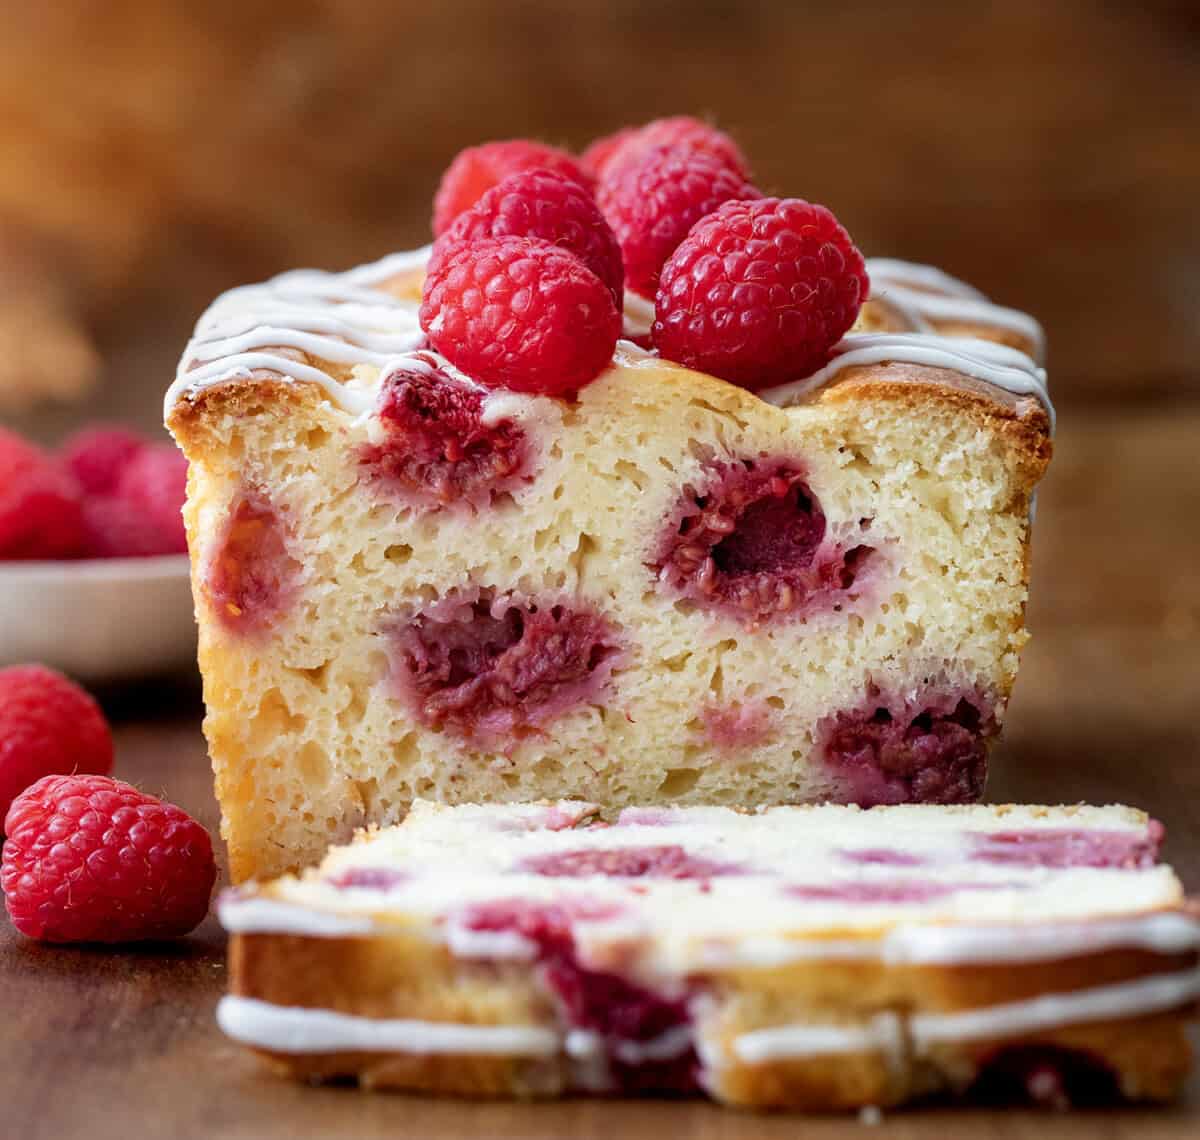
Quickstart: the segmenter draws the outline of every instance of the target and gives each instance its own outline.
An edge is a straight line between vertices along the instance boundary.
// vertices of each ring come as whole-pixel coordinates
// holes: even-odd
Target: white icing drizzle
[[[419,347],[423,339],[414,302],[397,299],[377,288],[396,275],[420,269],[428,259],[430,247],[395,254],[340,274],[308,269],[287,272],[261,284],[237,287],[221,295],[200,318],[164,400],[167,419],[179,398],[229,382],[251,380],[256,371],[271,372],[286,381],[316,383],[335,405],[355,416],[366,416],[374,406],[377,381],[339,378],[321,366],[321,362],[339,366],[339,371],[368,367],[384,374]],[[984,341],[930,335],[877,334],[848,336],[836,347],[834,359],[813,376],[758,393],[765,399],[782,406],[795,403],[836,378],[841,371],[854,365],[906,361],[951,369],[1010,392],[1040,398],[1053,418],[1043,370],[1018,351]],[[875,279],[886,282],[886,299],[914,314],[1008,325],[1030,335],[1038,328],[1030,317],[989,304],[966,285],[931,267],[874,258],[869,264]],[[652,305],[634,294],[626,294],[626,330],[640,334],[652,318]],[[622,340],[616,361],[627,366],[656,359]],[[486,409],[490,420],[511,412],[499,397],[497,406]],[[904,281],[941,291],[937,294],[904,287]],[[291,359],[302,352],[308,361]]]
[[[940,1041],[956,1041],[1008,1036],[1079,1023],[1128,1018],[1171,1009],[1195,1000],[1200,994],[1200,968],[1060,994],[1047,994],[1021,1001],[943,1014],[915,1014],[909,1020],[909,1034],[918,1049]]]
[[[619,1039],[613,1042],[611,1048],[612,1055],[620,1062],[632,1066],[639,1066],[649,1062],[660,1062],[680,1057],[693,1046],[693,1031],[691,1025],[680,1025],[666,1031],[658,1036],[647,1041],[640,1041],[629,1039]]]
[[[893,1013],[882,1013],[863,1024],[850,1026],[845,1025],[795,1024],[754,1030],[740,1035],[732,1041],[732,1050],[738,1059],[747,1064],[760,1064],[784,1058],[793,1060],[826,1055],[884,1051],[888,1053],[899,1052],[903,1043],[900,1019]]]
[[[834,347],[832,359],[821,369],[806,378],[758,391],[762,399],[782,407],[799,403],[834,380],[848,368],[891,363],[910,363],[954,371],[1015,395],[1035,397],[1042,403],[1054,426],[1054,411],[1049,396],[1045,371],[1024,354],[1010,347],[979,339],[944,337],[928,334],[850,334]]]
[[[655,319],[655,303],[627,289],[624,295],[624,337],[629,338],[636,336],[645,336],[649,334]]]
[[[1026,339],[1032,347],[1032,356],[1040,362],[1043,356],[1045,339],[1041,325],[1028,313],[994,304],[983,294],[966,283],[934,267],[884,258],[874,258],[866,261],[871,282],[871,297],[893,303],[907,315],[914,317],[919,331],[932,332],[938,322],[959,322],[1003,329]]]
[[[980,290],[934,266],[892,258],[874,257],[865,260],[872,287],[878,283],[903,286],[915,286],[936,292],[945,296],[986,302],[987,298]]]
[[[447,924],[445,931],[446,944],[452,953],[459,958],[516,961],[532,961],[537,958],[538,949],[536,944],[514,931],[503,931],[475,930],[459,923]]]
[[[978,925],[920,924],[897,926],[878,939],[817,939],[747,938],[733,946],[707,946],[701,964],[714,968],[736,964],[768,968],[799,961],[827,959],[877,959],[888,965],[958,965],[1042,961],[1100,953],[1119,948],[1139,949],[1163,955],[1181,954],[1200,950],[1200,922],[1182,913],[1168,912],[1074,923],[985,924]]]
[[[1172,1009],[1188,1003],[1200,996],[1200,970],[1196,969],[1058,994],[1046,994],[1025,1000],[945,1013],[917,1013],[907,1019],[907,1036],[918,1055],[935,1043],[1008,1037],[1088,1022],[1125,1019]],[[890,1055],[902,1047],[903,1033],[898,1015],[886,1011],[857,1026],[795,1024],[750,1031],[735,1038],[731,1046],[736,1057],[749,1065],[835,1054],[882,1051]]]
[[[306,269],[286,273],[261,284],[235,288],[220,296],[201,317],[181,359],[175,379],[165,396],[165,416],[182,396],[235,380],[249,379],[255,370],[271,370],[287,380],[317,383],[335,404],[354,415],[362,414],[373,406],[374,394],[344,383],[319,366],[290,359],[281,349],[308,354],[310,358],[348,367],[371,366],[385,370],[397,356],[413,351],[422,341],[415,303],[403,301],[371,287],[404,268],[415,268],[425,261],[427,249],[402,254],[341,274]]]
[[[883,959],[890,963],[928,964],[974,962],[1009,962],[1044,960],[1103,952],[1120,948],[1138,949],[1165,955],[1200,951],[1200,923],[1184,914],[1168,912],[1127,918],[1107,919],[1071,924],[1034,924],[1003,926],[912,926],[894,930],[883,940]]]
[[[540,1026],[478,1025],[403,1019],[369,1018],[321,1009],[283,1006],[235,995],[226,995],[217,1005],[217,1022],[225,1034],[241,1043],[281,1053],[304,1054],[348,1051],[412,1053],[422,1055],[449,1054],[459,1055],[548,1056],[560,1052],[561,1038],[554,1030]]]
[[[371,916],[333,912],[258,896],[241,897],[236,892],[228,892],[219,898],[217,906],[218,918],[230,934],[254,934],[267,933],[300,935],[322,938],[336,938],[377,933],[379,928]]]
[[[364,264],[351,269],[342,274],[343,279],[353,285],[364,285],[372,287],[384,282],[397,275],[424,268],[432,252],[432,243],[412,250],[393,252],[374,262]]]

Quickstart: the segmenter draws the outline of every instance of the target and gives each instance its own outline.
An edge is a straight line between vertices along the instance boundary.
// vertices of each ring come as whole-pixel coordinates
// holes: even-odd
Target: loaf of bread
[[[415,314],[424,250],[343,274],[298,272],[224,295],[201,320],[167,400],[167,422],[190,459],[189,532],[209,742],[234,880],[310,866],[363,825],[397,823],[417,797],[455,804],[585,797],[610,814],[634,804],[963,803],[978,799],[1024,646],[1031,499],[1050,454],[1051,417],[1042,369],[1011,346],[926,332],[849,335],[818,374],[758,394],[662,360],[628,340],[619,341],[611,368],[570,400],[484,390],[427,348]]]

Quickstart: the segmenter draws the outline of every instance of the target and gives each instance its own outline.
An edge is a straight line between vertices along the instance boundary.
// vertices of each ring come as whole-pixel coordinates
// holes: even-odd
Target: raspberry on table
[[[70,473],[60,468],[48,454],[15,433],[0,427],[0,561],[75,558],[83,552],[84,530],[78,486]]]
[[[7,837],[0,866],[0,881],[13,925],[26,936],[51,942],[132,942],[177,937],[188,933],[206,917],[216,870],[208,831],[179,808],[143,793],[128,784],[102,775],[45,776],[12,802],[5,823]]]
[[[573,253],[537,238],[483,238],[452,250],[425,277],[419,322],[435,348],[458,368],[485,386],[549,395],[573,393],[595,378],[609,364],[623,321],[609,288]]]
[[[761,198],[761,193],[721,157],[682,145],[640,148],[634,157],[612,164],[598,185],[597,200],[619,242],[629,288],[648,299],[654,299],[662,266],[697,221],[728,201]]]
[[[490,189],[509,176],[518,172],[537,168],[554,171],[576,182],[590,192],[592,182],[574,158],[564,150],[531,140],[517,139],[487,143],[460,151],[443,175],[435,195],[432,225],[434,237],[441,236],[460,213],[470,207]]]
[[[711,154],[725,165],[744,177],[748,177],[749,165],[743,152],[729,135],[715,127],[691,116],[681,115],[654,120],[638,128],[628,128],[594,142],[585,152],[582,161],[585,169],[599,179],[647,150],[661,146],[683,146]]]
[[[146,445],[146,441],[135,432],[120,425],[96,424],[84,428],[69,437],[59,448],[60,460],[76,479],[83,492],[89,495],[110,493],[114,490],[125,467]]]
[[[620,245],[590,192],[572,179],[552,170],[532,169],[511,175],[484,194],[474,205],[461,213],[435,244],[429,267],[434,269],[449,250],[463,243],[487,237],[526,237],[543,239],[578,256],[610,289],[619,308],[623,302],[624,272]]]
[[[653,338],[661,356],[754,390],[807,375],[825,363],[829,350],[852,325],[870,287],[864,261],[848,234],[828,209],[797,199],[765,199],[727,203],[697,223],[664,265],[657,294]]]
[[[13,666],[0,670],[0,821],[18,794],[45,775],[78,772],[105,774],[112,769],[113,745],[109,726],[97,702],[82,688],[61,674],[39,664]]]

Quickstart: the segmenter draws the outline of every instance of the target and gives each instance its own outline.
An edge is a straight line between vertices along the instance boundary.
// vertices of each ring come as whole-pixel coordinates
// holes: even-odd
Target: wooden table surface
[[[1039,507],[1031,620],[1034,632],[989,791],[991,799],[1129,801],[1145,806],[1168,825],[1167,854],[1193,892],[1200,891],[1200,610],[1200,408],[1063,411],[1059,450]],[[857,1119],[753,1116],[700,1103],[572,1102],[542,1105],[470,1104],[292,1086],[259,1070],[252,1058],[221,1038],[212,1011],[225,982],[224,938],[212,917],[191,937],[171,947],[134,951],[43,947],[21,939],[0,919],[0,1137],[46,1140],[143,1136],[253,1138],[313,1136],[451,1138],[672,1138],[692,1140],[797,1136],[810,1140],[862,1135]],[[216,817],[194,689],[150,688],[115,695],[109,706],[117,725],[118,775],[175,800],[215,828]],[[1194,1078],[1179,1106],[1069,1116],[945,1109],[887,1113],[880,1131],[892,1137],[922,1137],[947,1129],[957,1138],[1031,1136],[1110,1140],[1195,1137],[1200,1131],[1200,1082]]]

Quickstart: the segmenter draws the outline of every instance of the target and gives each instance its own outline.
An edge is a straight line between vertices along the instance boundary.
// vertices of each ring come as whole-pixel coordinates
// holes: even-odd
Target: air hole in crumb
[[[700,776],[700,770],[693,768],[675,768],[667,771],[658,788],[658,792],[668,798],[677,798],[688,794],[695,788]]]

